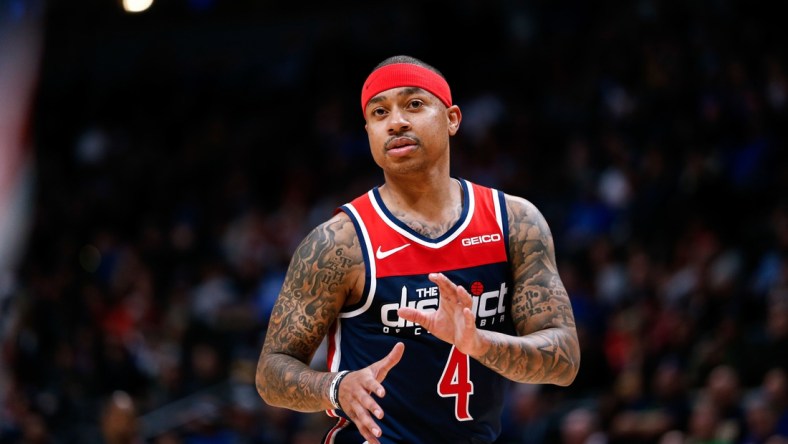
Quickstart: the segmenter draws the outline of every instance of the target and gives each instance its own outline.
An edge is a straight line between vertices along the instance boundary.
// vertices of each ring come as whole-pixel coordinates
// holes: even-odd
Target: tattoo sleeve
[[[519,336],[515,338],[502,335],[489,335],[490,347],[484,355],[476,359],[514,381],[533,383],[551,383],[559,385],[569,385],[574,379],[579,368],[580,352],[571,302],[558,273],[552,236],[545,219],[535,206],[523,199],[507,196],[507,206],[510,231],[510,243],[509,247],[515,284],[512,302],[512,317]]]
[[[308,365],[338,314],[350,289],[353,272],[363,265],[359,246],[351,223],[347,217],[334,217],[329,221],[317,227],[309,233],[297,248],[291,260],[278,298],[274,305],[268,326],[256,373],[256,388],[263,399],[271,405],[307,412],[319,411],[331,407],[326,397],[333,374],[315,370]]]

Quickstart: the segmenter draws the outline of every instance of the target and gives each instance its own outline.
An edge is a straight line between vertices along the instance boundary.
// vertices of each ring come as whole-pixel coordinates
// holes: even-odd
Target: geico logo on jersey
[[[497,233],[492,233],[473,237],[463,238],[461,242],[463,246],[469,246],[487,243],[499,242],[502,238],[501,234]]]
[[[421,329],[418,325],[399,317],[396,311],[401,307],[409,307],[424,311],[433,312],[437,310],[439,303],[438,286],[416,289],[416,295],[418,299],[408,300],[408,292],[407,287],[402,286],[400,302],[381,305],[381,322],[384,326],[383,330],[386,334],[395,328],[394,332],[398,332],[403,328],[411,328],[416,327],[414,334],[421,334]],[[505,297],[509,288],[502,282],[497,290],[485,291],[481,282],[475,280],[468,290],[472,297],[472,311],[476,317],[479,328],[504,321],[506,312]]]

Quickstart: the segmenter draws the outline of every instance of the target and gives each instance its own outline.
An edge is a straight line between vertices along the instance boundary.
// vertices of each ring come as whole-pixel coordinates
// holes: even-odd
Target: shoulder
[[[364,272],[364,261],[358,238],[353,224],[349,216],[343,212],[338,212],[329,219],[313,228],[304,238],[297,248],[292,258],[291,269],[301,271],[300,275],[304,277],[313,276],[314,282],[326,287],[324,291],[344,293],[348,295],[354,294],[359,286],[363,284]]]
[[[540,253],[537,257],[544,253],[551,262],[555,263],[554,241],[549,225],[540,210],[530,201],[521,197],[505,194],[509,231],[510,255],[516,263],[525,260],[536,252]]]
[[[541,226],[544,225],[544,228],[547,228],[547,224],[543,215],[536,205],[530,201],[522,197],[508,194],[504,194],[508,217],[510,224],[521,224]]]
[[[317,252],[321,252],[331,254],[337,254],[337,250],[350,250],[354,247],[359,250],[359,245],[357,235],[353,223],[348,215],[343,212],[338,212],[329,219],[314,227],[306,236],[301,243],[300,247],[308,247],[315,248]]]

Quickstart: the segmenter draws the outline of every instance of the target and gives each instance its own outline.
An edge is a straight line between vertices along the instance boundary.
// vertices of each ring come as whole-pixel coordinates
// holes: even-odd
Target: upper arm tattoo
[[[308,365],[338,314],[358,277],[359,269],[363,270],[363,260],[353,226],[348,217],[336,217],[312,230],[296,249],[289,266],[278,298],[273,308],[257,370],[257,389],[270,403],[301,411],[319,411],[329,387],[331,374],[312,370]]]
[[[513,265],[515,286],[514,297],[514,323],[523,334],[553,326],[566,326],[575,327],[568,295],[560,279],[557,268],[552,234],[543,216],[532,205],[511,205],[509,209],[510,217],[510,254]]]
[[[532,204],[523,200],[515,200],[507,205],[509,217],[510,235],[509,251],[512,263],[514,284],[512,304],[513,321],[519,336],[528,336],[528,341],[521,344],[521,353],[507,353],[510,349],[500,345],[492,347],[486,357],[492,367],[513,379],[528,382],[551,382],[564,385],[570,383],[576,375],[580,359],[580,354],[571,302],[558,273],[552,236],[544,217]]]
[[[352,231],[352,224],[346,217],[322,224],[312,230],[296,249],[290,264],[278,299],[273,308],[263,352],[279,352],[288,354],[306,362],[314,352],[336,318],[350,288],[349,277],[354,268],[360,264],[361,256],[357,240]]]
[[[507,196],[506,205],[509,224],[509,256],[511,261],[514,284],[512,299],[512,318],[520,340],[510,341],[500,336],[494,337],[489,348],[480,359],[484,364],[515,381],[537,383],[569,384],[575,379],[580,361],[580,351],[569,297],[558,274],[552,235],[542,214],[529,202],[524,199]]]

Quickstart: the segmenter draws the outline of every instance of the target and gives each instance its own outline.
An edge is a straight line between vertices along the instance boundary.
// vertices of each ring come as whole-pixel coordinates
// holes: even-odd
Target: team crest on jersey
[[[437,286],[422,287],[409,290],[407,286],[402,286],[399,301],[381,305],[380,318],[384,333],[420,335],[426,331],[419,325],[400,317],[397,312],[400,307],[408,307],[423,311],[432,312],[437,311],[439,304],[439,290]],[[501,283],[490,290],[485,291],[485,285],[478,280],[471,283],[467,289],[472,297],[472,311],[476,317],[477,327],[484,328],[503,322],[506,317],[506,297],[508,290],[506,283]]]

